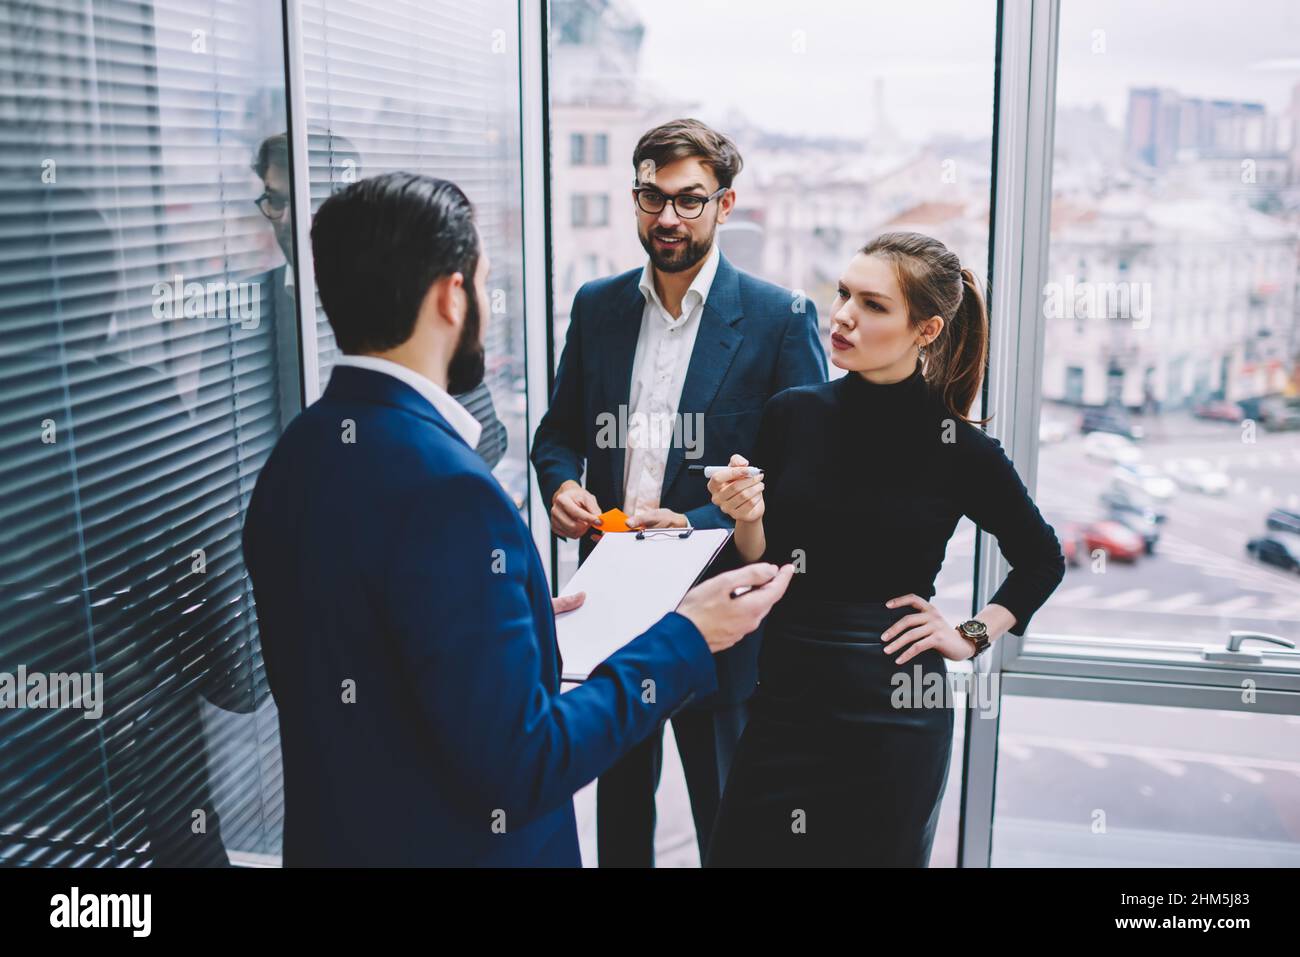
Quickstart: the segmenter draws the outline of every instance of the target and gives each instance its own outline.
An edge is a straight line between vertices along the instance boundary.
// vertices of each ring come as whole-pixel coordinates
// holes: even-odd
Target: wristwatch
[[[970,619],[956,626],[958,633],[972,642],[975,648],[973,657],[977,656],[989,648],[988,631],[986,624],[978,619]]]

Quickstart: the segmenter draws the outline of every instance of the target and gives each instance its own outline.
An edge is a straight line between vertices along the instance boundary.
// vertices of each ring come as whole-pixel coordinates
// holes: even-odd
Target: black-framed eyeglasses
[[[667,204],[671,203],[677,216],[683,219],[694,219],[700,216],[705,206],[714,199],[725,193],[729,187],[722,187],[708,196],[691,193],[680,193],[670,197],[654,187],[640,187],[633,190],[638,207],[645,213],[655,215],[661,213]]]
[[[262,194],[254,200],[255,204],[266,219],[276,219],[282,216],[289,203],[288,198],[282,195],[274,194],[268,191]]]

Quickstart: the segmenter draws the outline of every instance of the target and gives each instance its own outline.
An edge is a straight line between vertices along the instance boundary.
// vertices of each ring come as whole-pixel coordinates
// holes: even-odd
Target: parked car
[[[1111,487],[1120,486],[1140,489],[1142,493],[1157,501],[1167,501],[1175,496],[1178,487],[1172,479],[1153,466],[1141,463],[1119,464],[1111,472]]]
[[[1268,513],[1266,520],[1266,527],[1271,530],[1282,531],[1300,535],[1300,513],[1288,509],[1277,508]]]
[[[1167,514],[1148,496],[1136,489],[1122,487],[1108,489],[1102,492],[1100,499],[1110,512],[1130,512],[1140,516],[1144,519],[1162,525],[1167,519]]]
[[[1285,403],[1277,403],[1265,404],[1261,406],[1260,422],[1267,431],[1291,431],[1300,430],[1300,409]]]
[[[1234,423],[1240,422],[1245,417],[1242,408],[1237,403],[1223,400],[1214,400],[1197,404],[1193,409],[1193,414],[1196,418]]]
[[[1144,432],[1141,426],[1131,423],[1128,416],[1121,407],[1109,406],[1101,408],[1086,409],[1080,421],[1080,429],[1085,435],[1096,432],[1118,435],[1135,441],[1143,438]]]
[[[1285,532],[1277,532],[1270,535],[1256,537],[1249,540],[1246,546],[1247,551],[1251,556],[1264,563],[1276,566],[1288,571],[1300,570],[1300,538]]]
[[[1141,537],[1145,555],[1154,555],[1160,536],[1162,516],[1150,509],[1136,509],[1110,508],[1108,517],[1112,520],[1120,523]]]
[[[1121,561],[1134,562],[1145,552],[1145,544],[1142,537],[1122,523],[1111,519],[1088,523],[1068,523],[1062,530],[1063,552],[1068,563],[1077,566],[1099,548],[1110,558]]]
[[[1084,441],[1084,450],[1086,457],[1121,464],[1134,464],[1140,460],[1141,452],[1131,440],[1120,435],[1106,432],[1094,432],[1087,435]]]
[[[1215,468],[1208,460],[1196,458],[1171,461],[1166,467],[1167,474],[1181,487],[1209,495],[1217,495],[1224,494],[1230,486],[1231,482],[1227,474]]]

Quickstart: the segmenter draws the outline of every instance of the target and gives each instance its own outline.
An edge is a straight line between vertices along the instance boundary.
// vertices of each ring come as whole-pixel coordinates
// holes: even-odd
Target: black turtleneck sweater
[[[1062,580],[1065,562],[1053,528],[1045,522],[999,443],[977,427],[947,413],[938,394],[927,385],[919,365],[908,379],[885,385],[870,383],[855,372],[825,383],[787,389],[766,403],[751,462],[765,470],[765,560],[780,565],[802,557],[804,571],[793,578],[785,600],[883,601],[912,592],[929,600],[950,538],[962,514],[993,535],[1012,569],[990,600],[1007,608],[1017,618],[1011,633],[1022,636],[1030,618]],[[739,560],[730,545],[727,565]]]

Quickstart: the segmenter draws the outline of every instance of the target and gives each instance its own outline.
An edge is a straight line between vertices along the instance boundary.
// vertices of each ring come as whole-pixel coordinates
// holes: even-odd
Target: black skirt
[[[932,648],[899,665],[883,651],[880,634],[915,608],[886,608],[883,603],[808,602],[791,604],[783,601],[775,607],[765,626],[759,664],[759,682],[725,788],[705,866],[927,866],[948,773],[955,718],[951,706],[916,707],[922,696],[909,693],[918,678],[932,687],[946,676],[945,658]],[[893,679],[906,674],[907,686]]]

